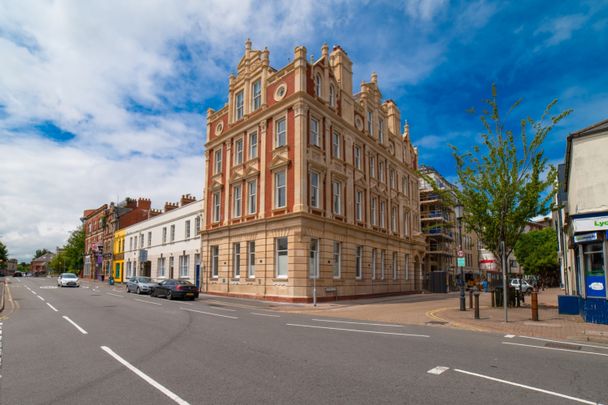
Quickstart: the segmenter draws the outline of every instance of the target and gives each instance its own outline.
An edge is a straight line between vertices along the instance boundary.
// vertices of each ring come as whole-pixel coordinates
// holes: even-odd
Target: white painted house
[[[180,203],[166,203],[164,211],[147,220],[125,228],[124,251],[125,280],[135,276],[149,276],[157,280],[173,278],[186,279],[200,287],[200,252],[201,244],[200,237],[202,202],[189,194],[181,197]]]

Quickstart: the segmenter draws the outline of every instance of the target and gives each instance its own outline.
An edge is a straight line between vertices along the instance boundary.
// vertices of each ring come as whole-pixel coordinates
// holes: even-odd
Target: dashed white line
[[[439,375],[448,370],[449,368],[450,367],[441,366],[437,366],[432,369],[428,370],[427,373],[435,375]]]
[[[280,315],[272,314],[267,314],[251,312],[250,314],[259,316],[274,317],[280,317]]]
[[[145,381],[164,394],[172,400],[177,403],[181,405],[189,405],[189,403],[181,398],[176,394],[171,391],[159,383],[137,368],[132,365],[112,350],[106,346],[99,347]]]
[[[372,326],[391,327],[402,328],[403,326],[404,325],[390,324],[386,324],[368,323],[364,322],[344,321],[337,320],[317,319],[312,319],[312,321],[321,322],[335,323],[350,324],[365,325]]]
[[[148,300],[144,300],[135,298],[134,301],[142,302],[143,303],[155,305],[160,306],[163,304],[155,302]]]
[[[465,374],[489,380],[523,388],[538,392],[544,393],[550,395],[586,404],[597,405],[597,403],[579,398],[570,396],[563,394],[530,386],[488,376],[459,369],[454,369],[454,371]]]
[[[510,334],[508,334],[504,336],[504,338],[508,338],[511,339],[515,337],[517,335]]]
[[[352,332],[363,333],[378,334],[399,336],[412,337],[420,337],[429,338],[429,335],[415,334],[401,333],[391,332],[371,331],[367,330],[351,329],[330,327],[326,327],[314,325],[292,324],[287,323],[287,326],[301,327],[306,328],[322,329],[331,330]]]
[[[116,297],[123,298],[123,295],[116,294],[112,293],[107,293],[105,294],[110,295]]]
[[[539,349],[546,350],[550,350],[568,352],[579,354],[593,355],[598,356],[608,357],[608,354],[604,353],[599,353],[584,351],[570,349],[566,349],[549,347],[530,345],[517,343],[507,342],[502,342],[502,344],[509,345]]]
[[[63,316],[63,318],[73,325],[76,328],[83,334],[88,334],[88,332],[82,328],[73,321],[68,317],[67,316]]]
[[[47,306],[49,306],[53,311],[58,312],[58,311],[54,306],[47,302]]]
[[[218,314],[202,311],[186,308],[181,308],[180,306],[180,310],[198,313],[212,316],[221,317],[232,319],[240,319],[237,317],[231,316]]]
[[[45,299],[41,296],[39,295],[37,296],[40,300],[45,301]]]
[[[236,310],[234,309],[224,308],[211,306],[212,309],[217,310],[227,311],[232,312],[236,312]]]

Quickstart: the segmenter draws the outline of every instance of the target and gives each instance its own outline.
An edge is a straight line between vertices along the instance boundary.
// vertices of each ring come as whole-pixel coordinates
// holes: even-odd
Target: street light
[[[464,212],[464,208],[462,204],[458,203],[454,208],[455,215],[457,220],[459,237],[458,256],[459,257],[461,256],[462,248],[462,219]],[[464,276],[464,268],[458,262],[460,270],[460,311],[466,311],[465,293]]]

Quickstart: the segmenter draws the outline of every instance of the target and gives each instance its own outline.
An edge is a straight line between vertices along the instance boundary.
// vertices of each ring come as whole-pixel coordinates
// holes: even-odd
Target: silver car
[[[153,286],[157,286],[159,284],[155,282],[149,277],[143,276],[136,276],[138,277],[133,277],[127,281],[126,285],[127,289],[127,293],[134,292],[138,294],[149,294]]]
[[[72,273],[63,273],[58,277],[57,282],[58,287],[79,287],[80,285],[78,276]]]
[[[517,279],[517,278],[511,280],[510,285],[517,290],[521,290],[524,294],[531,293],[533,290],[533,286],[531,285],[526,281],[522,279]]]

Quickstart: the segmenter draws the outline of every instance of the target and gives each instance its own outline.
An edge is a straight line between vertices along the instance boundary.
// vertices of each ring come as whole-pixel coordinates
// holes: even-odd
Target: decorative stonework
[[[279,101],[283,99],[285,96],[287,92],[287,87],[286,83],[281,83],[276,89],[273,96],[275,101]]]

